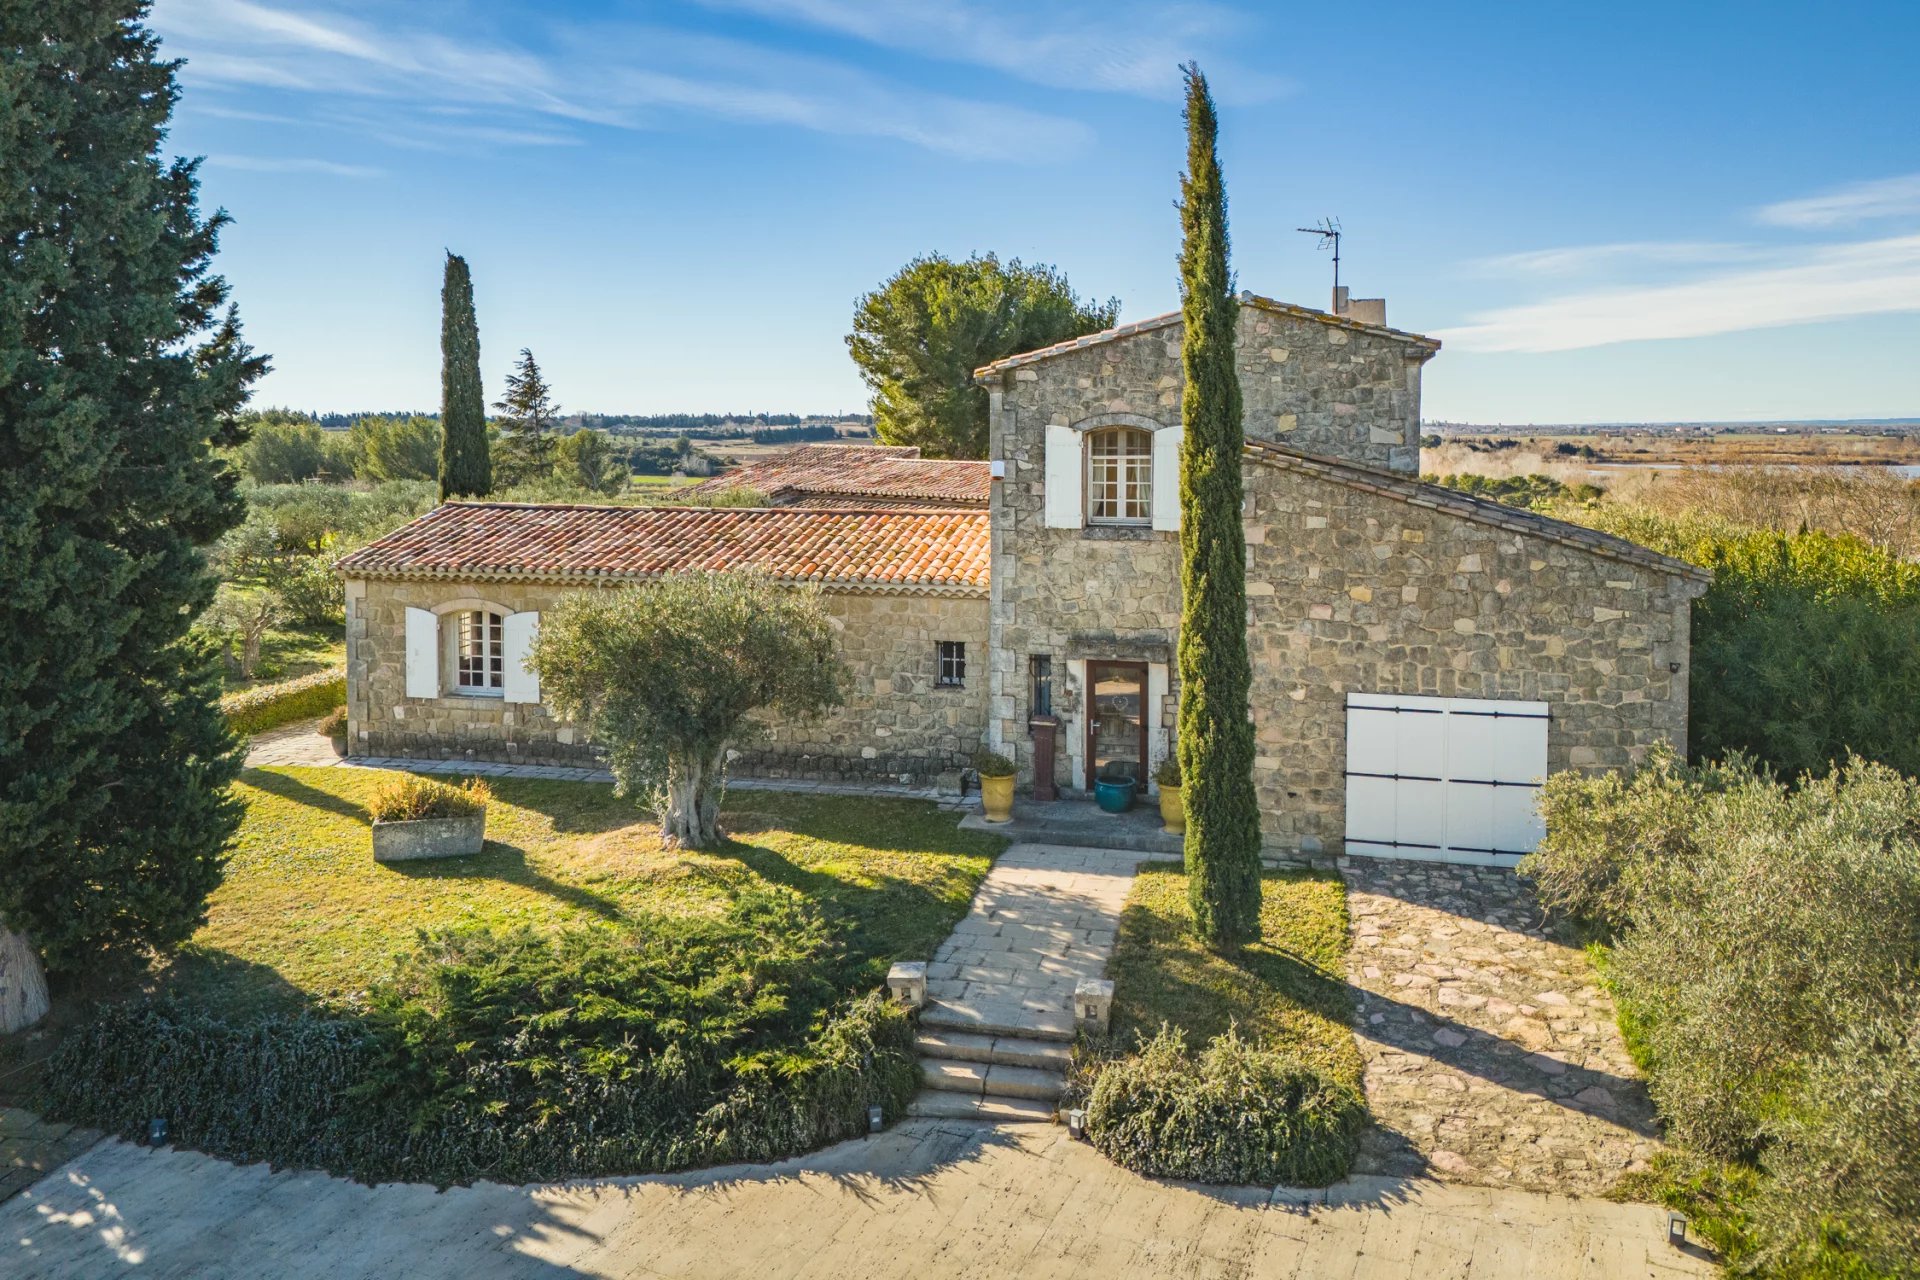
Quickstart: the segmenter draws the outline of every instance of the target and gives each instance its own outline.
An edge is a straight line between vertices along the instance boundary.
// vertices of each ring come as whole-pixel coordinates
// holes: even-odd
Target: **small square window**
[[[966,654],[964,642],[940,641],[938,645],[938,657],[939,671],[937,684],[944,687],[964,687],[966,671]]]

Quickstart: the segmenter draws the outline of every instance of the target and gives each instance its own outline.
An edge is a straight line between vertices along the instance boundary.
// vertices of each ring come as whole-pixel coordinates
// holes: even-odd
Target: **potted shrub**
[[[343,756],[347,755],[348,741],[347,712],[345,707],[336,707],[320,719],[317,731],[330,739],[336,754]]]
[[[1165,833],[1181,835],[1184,831],[1184,812],[1181,789],[1181,775],[1178,760],[1170,756],[1162,760],[1156,771],[1155,779],[1159,792],[1159,805]]]
[[[975,755],[974,766],[980,776],[982,799],[985,821],[1000,823],[1010,821],[1016,768],[1011,758],[983,750]]]
[[[492,795],[485,782],[474,778],[458,786],[411,774],[396,774],[377,791],[372,802],[372,839],[375,862],[385,862],[477,854],[483,846],[486,807]]]

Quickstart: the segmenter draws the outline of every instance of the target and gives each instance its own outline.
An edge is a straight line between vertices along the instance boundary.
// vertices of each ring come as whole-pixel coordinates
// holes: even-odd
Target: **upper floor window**
[[[461,612],[458,616],[456,635],[456,689],[465,693],[493,694],[504,692],[504,616],[495,612],[474,610]]]
[[[1147,430],[1131,427],[1110,427],[1087,433],[1087,519],[1093,524],[1147,524],[1152,517],[1152,434]]]

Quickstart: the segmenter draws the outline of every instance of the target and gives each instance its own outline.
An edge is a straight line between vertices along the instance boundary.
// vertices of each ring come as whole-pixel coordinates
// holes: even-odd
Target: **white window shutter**
[[[1046,427],[1044,473],[1044,524],[1050,528],[1080,528],[1083,524],[1083,473],[1082,436],[1067,425],[1051,424]]]
[[[1174,425],[1155,430],[1152,437],[1152,527],[1157,530],[1178,531],[1181,525],[1180,489],[1182,426]]]
[[[405,617],[405,693],[410,698],[437,698],[440,694],[439,618],[429,610],[407,607]]]
[[[507,615],[504,620],[503,633],[504,700],[510,703],[537,703],[541,700],[538,674],[525,665],[538,630],[539,614],[536,610]]]

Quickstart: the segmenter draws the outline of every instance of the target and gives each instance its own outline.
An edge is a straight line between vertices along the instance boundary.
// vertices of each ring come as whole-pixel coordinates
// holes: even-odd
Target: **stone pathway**
[[[342,758],[333,749],[331,740],[316,732],[317,719],[297,722],[254,736],[249,746],[246,767],[361,768],[482,777],[521,777],[583,782],[612,783],[612,773],[600,768],[506,763],[463,759],[441,760],[365,756]],[[800,779],[736,777],[728,779],[728,790],[790,791],[840,795],[929,799],[951,808],[977,808],[977,799],[965,799],[933,788],[881,783],[841,783]]]
[[[1039,844],[1015,844],[998,858],[977,892],[969,912],[938,951],[928,969],[928,1005],[921,1022],[984,1031],[1072,1038],[1074,1027],[1071,997],[1080,978],[1102,978],[1127,894],[1142,855],[1138,852]]]
[[[276,1280],[622,1278],[754,1276],[757,1280],[859,1280],[914,1277],[1189,1278],[1537,1280],[1671,1280],[1714,1273],[1708,1262],[1664,1244],[1664,1213],[1649,1206],[1384,1178],[1352,1178],[1323,1193],[1198,1187],[1153,1182],[1121,1170],[1056,1126],[998,1126],[924,1120],[790,1161],[671,1176],[515,1187],[489,1183],[439,1192],[425,1185],[364,1186],[320,1174],[231,1165],[199,1154],[106,1141],[0,1208],[0,1274],[15,1280],[86,1280],[132,1272],[158,1280],[275,1276]]]
[[[0,1202],[28,1188],[48,1173],[80,1155],[101,1139],[96,1131],[44,1120],[28,1111],[0,1106]]]
[[[1075,990],[1082,979],[1101,979],[1141,852],[1018,842],[1001,854],[978,890],[968,914],[938,950],[927,971],[928,1004],[920,1011],[918,1042],[927,1087],[910,1108],[913,1115],[1008,1121],[1049,1121],[1063,1091],[1076,1027]]]
[[[1522,883],[1509,871],[1359,857],[1339,860],[1348,887],[1351,922],[1350,981],[1359,993],[1356,1033],[1364,1058],[1367,1099],[1376,1120],[1357,1169],[1380,1174],[1431,1172],[1458,1182],[1580,1193],[1602,1192],[1625,1170],[1641,1167],[1658,1147],[1655,1116],[1615,1025],[1613,1008],[1583,952],[1542,931],[1539,911]]]

